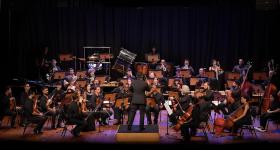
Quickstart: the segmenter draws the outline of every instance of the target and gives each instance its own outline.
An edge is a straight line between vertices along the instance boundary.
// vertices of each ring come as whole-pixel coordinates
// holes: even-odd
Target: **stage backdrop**
[[[189,58],[197,73],[199,67],[203,67],[208,68],[212,58],[218,58],[221,64],[224,69],[229,70],[238,62],[238,58],[243,58],[246,60],[252,60],[255,69],[260,69],[264,66],[264,62],[271,57],[277,57],[276,51],[280,48],[279,40],[280,26],[279,21],[280,15],[279,10],[259,11],[255,10],[255,1],[230,1],[218,0],[206,3],[192,3],[180,4],[166,3],[160,5],[160,3],[150,5],[147,3],[138,5],[133,3],[119,4],[108,2],[100,2],[85,0],[68,1],[64,0],[56,1],[37,0],[33,1],[2,1],[1,17],[4,22],[1,29],[5,34],[1,34],[5,39],[4,44],[6,51],[1,51],[3,57],[7,57],[8,61],[2,62],[1,65],[7,72],[7,77],[21,76],[33,79],[37,76],[36,72],[35,59],[43,49],[44,45],[49,47],[48,58],[57,57],[59,53],[68,52],[73,54],[79,57],[83,56],[83,46],[110,46],[114,55],[118,56],[121,46],[137,54],[136,61],[143,61],[145,53],[149,51],[154,44],[161,56],[168,61],[181,66],[184,58]]]

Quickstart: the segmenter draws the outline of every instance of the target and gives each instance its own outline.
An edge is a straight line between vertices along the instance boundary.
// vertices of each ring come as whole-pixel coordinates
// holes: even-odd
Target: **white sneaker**
[[[257,131],[264,132],[266,132],[266,130],[261,127],[254,127]]]

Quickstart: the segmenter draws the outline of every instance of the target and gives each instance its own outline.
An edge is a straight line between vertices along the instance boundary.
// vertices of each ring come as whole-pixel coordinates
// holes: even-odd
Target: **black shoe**
[[[140,127],[140,131],[142,131],[146,129],[144,127]]]
[[[129,125],[127,129],[130,130],[131,130],[132,127],[130,126]]]

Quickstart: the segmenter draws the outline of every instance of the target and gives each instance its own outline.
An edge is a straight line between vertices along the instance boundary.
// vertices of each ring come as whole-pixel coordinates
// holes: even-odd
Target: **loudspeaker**
[[[133,125],[131,129],[132,130],[127,130],[128,125],[120,125],[118,129],[118,131],[116,135],[116,142],[121,143],[157,143],[160,141],[160,137],[158,125],[147,125],[144,130],[140,131],[140,129],[138,125]]]

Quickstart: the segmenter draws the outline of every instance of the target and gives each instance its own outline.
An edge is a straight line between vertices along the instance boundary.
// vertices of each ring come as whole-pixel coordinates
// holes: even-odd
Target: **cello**
[[[259,108],[260,106],[260,112],[261,114],[266,113],[269,108],[271,104],[271,98],[272,100],[271,95],[278,90],[277,89],[277,88],[275,84],[271,83],[271,80],[274,75],[276,74],[274,73],[269,79],[269,81],[267,87],[265,89],[263,97],[261,100],[260,104]],[[275,71],[276,70],[272,71],[275,72]],[[278,68],[277,66],[277,68],[276,71]]]
[[[248,68],[248,69],[244,77],[243,76],[243,80],[240,88],[241,90],[241,96],[245,97],[249,97],[249,96],[248,92],[252,89],[252,85],[248,80],[247,82],[247,77],[251,67],[252,67],[251,62],[247,62]]]

